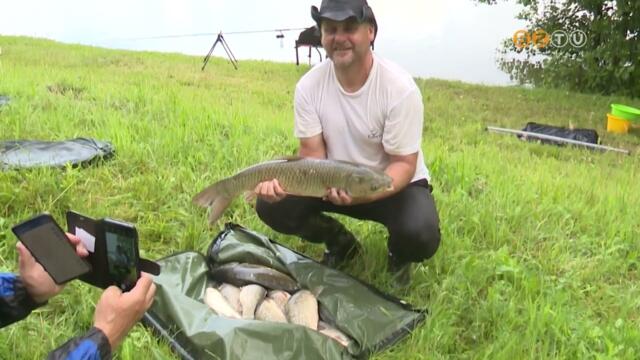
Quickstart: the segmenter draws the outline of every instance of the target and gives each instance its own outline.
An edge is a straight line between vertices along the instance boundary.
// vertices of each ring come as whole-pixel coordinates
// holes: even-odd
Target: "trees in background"
[[[524,7],[518,18],[527,21],[527,29],[504,41],[501,49],[500,68],[509,74],[511,78],[521,84],[531,84],[535,86],[562,88],[576,91],[605,94],[617,94],[640,98],[640,0],[515,0]],[[498,0],[474,0],[480,3],[495,4]]]

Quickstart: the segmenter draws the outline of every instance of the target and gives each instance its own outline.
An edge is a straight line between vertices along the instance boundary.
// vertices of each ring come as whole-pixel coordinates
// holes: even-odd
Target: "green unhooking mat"
[[[182,359],[339,359],[366,358],[371,354],[385,349],[406,336],[425,319],[426,310],[416,311],[411,306],[376,289],[344,273],[324,266],[315,261],[274,242],[266,237],[235,224],[227,224],[224,229],[214,240],[206,256],[196,252],[179,253],[158,261],[162,268],[161,274],[154,279],[157,285],[156,299],[152,307],[145,315],[143,322],[167,341]],[[296,280],[302,289],[308,289],[317,297],[320,319],[338,329],[353,339],[347,349],[336,341],[312,329],[297,324],[235,319],[219,316],[202,301],[207,286],[214,284],[208,274],[210,270],[228,262],[243,262],[267,266],[287,274]]]

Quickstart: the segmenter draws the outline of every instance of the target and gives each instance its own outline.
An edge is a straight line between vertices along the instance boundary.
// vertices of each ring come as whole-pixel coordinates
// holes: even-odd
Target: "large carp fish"
[[[277,179],[284,190],[288,194],[300,196],[321,197],[325,196],[328,188],[335,188],[344,190],[352,197],[364,197],[385,191],[392,190],[392,179],[385,173],[367,166],[340,161],[322,159],[294,157],[263,162],[247,168],[230,177],[218,181],[197,194],[193,199],[194,204],[210,208],[209,224],[213,224],[218,220],[234,198],[246,191],[252,191],[261,182]]]

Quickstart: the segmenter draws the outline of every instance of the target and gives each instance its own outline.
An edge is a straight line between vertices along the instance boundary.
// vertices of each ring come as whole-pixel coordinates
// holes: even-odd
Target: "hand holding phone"
[[[27,292],[36,303],[40,304],[46,302],[47,300],[61,292],[64,287],[65,286],[56,284],[51,277],[35,259],[26,247],[20,241],[16,245],[16,249],[18,253],[19,269],[19,274],[23,284]]]
[[[107,288],[103,293],[96,307],[94,319],[94,326],[102,331],[109,340],[112,349],[115,349],[130,330],[144,314],[153,303],[156,287],[150,275],[144,274],[137,282],[134,288],[130,291],[124,293],[118,289],[112,286]]]
[[[91,272],[80,277],[81,280],[94,286],[105,289],[113,285],[124,291],[131,289],[140,277],[140,272],[145,272],[154,275],[159,275],[161,270],[158,264],[150,260],[139,257],[138,241],[138,234],[134,224],[108,218],[94,219],[86,215],[81,214],[75,211],[69,210],[66,215],[68,232],[78,234],[89,250],[88,260],[92,267]]]
[[[64,286],[56,284],[51,277],[35,259],[22,242],[17,242],[16,247],[18,253],[19,263],[19,273],[26,290],[36,303],[43,303],[60,292]],[[78,255],[82,257],[88,256],[88,251],[82,244],[79,238],[71,234],[66,234],[70,243],[74,246]]]
[[[90,271],[90,265],[77,254],[86,254],[86,249],[79,247],[77,251],[75,246],[79,246],[79,240],[75,237],[69,238],[50,215],[45,213],[39,215],[13,227],[12,230],[26,250],[17,245],[21,263],[21,272],[25,271],[34,277],[27,276],[27,280],[32,278],[36,283],[40,283],[35,264],[32,260],[37,261],[50,276],[57,285],[61,285]]]

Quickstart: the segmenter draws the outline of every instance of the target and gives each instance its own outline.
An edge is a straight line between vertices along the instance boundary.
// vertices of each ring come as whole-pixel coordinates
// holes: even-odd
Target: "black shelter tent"
[[[296,65],[299,65],[299,56],[298,47],[308,47],[309,51],[308,52],[309,65],[311,62],[311,51],[315,48],[319,56],[321,62],[322,60],[322,55],[317,47],[321,47],[321,39],[319,31],[315,25],[304,30],[300,33],[298,38],[295,42],[296,60]]]

